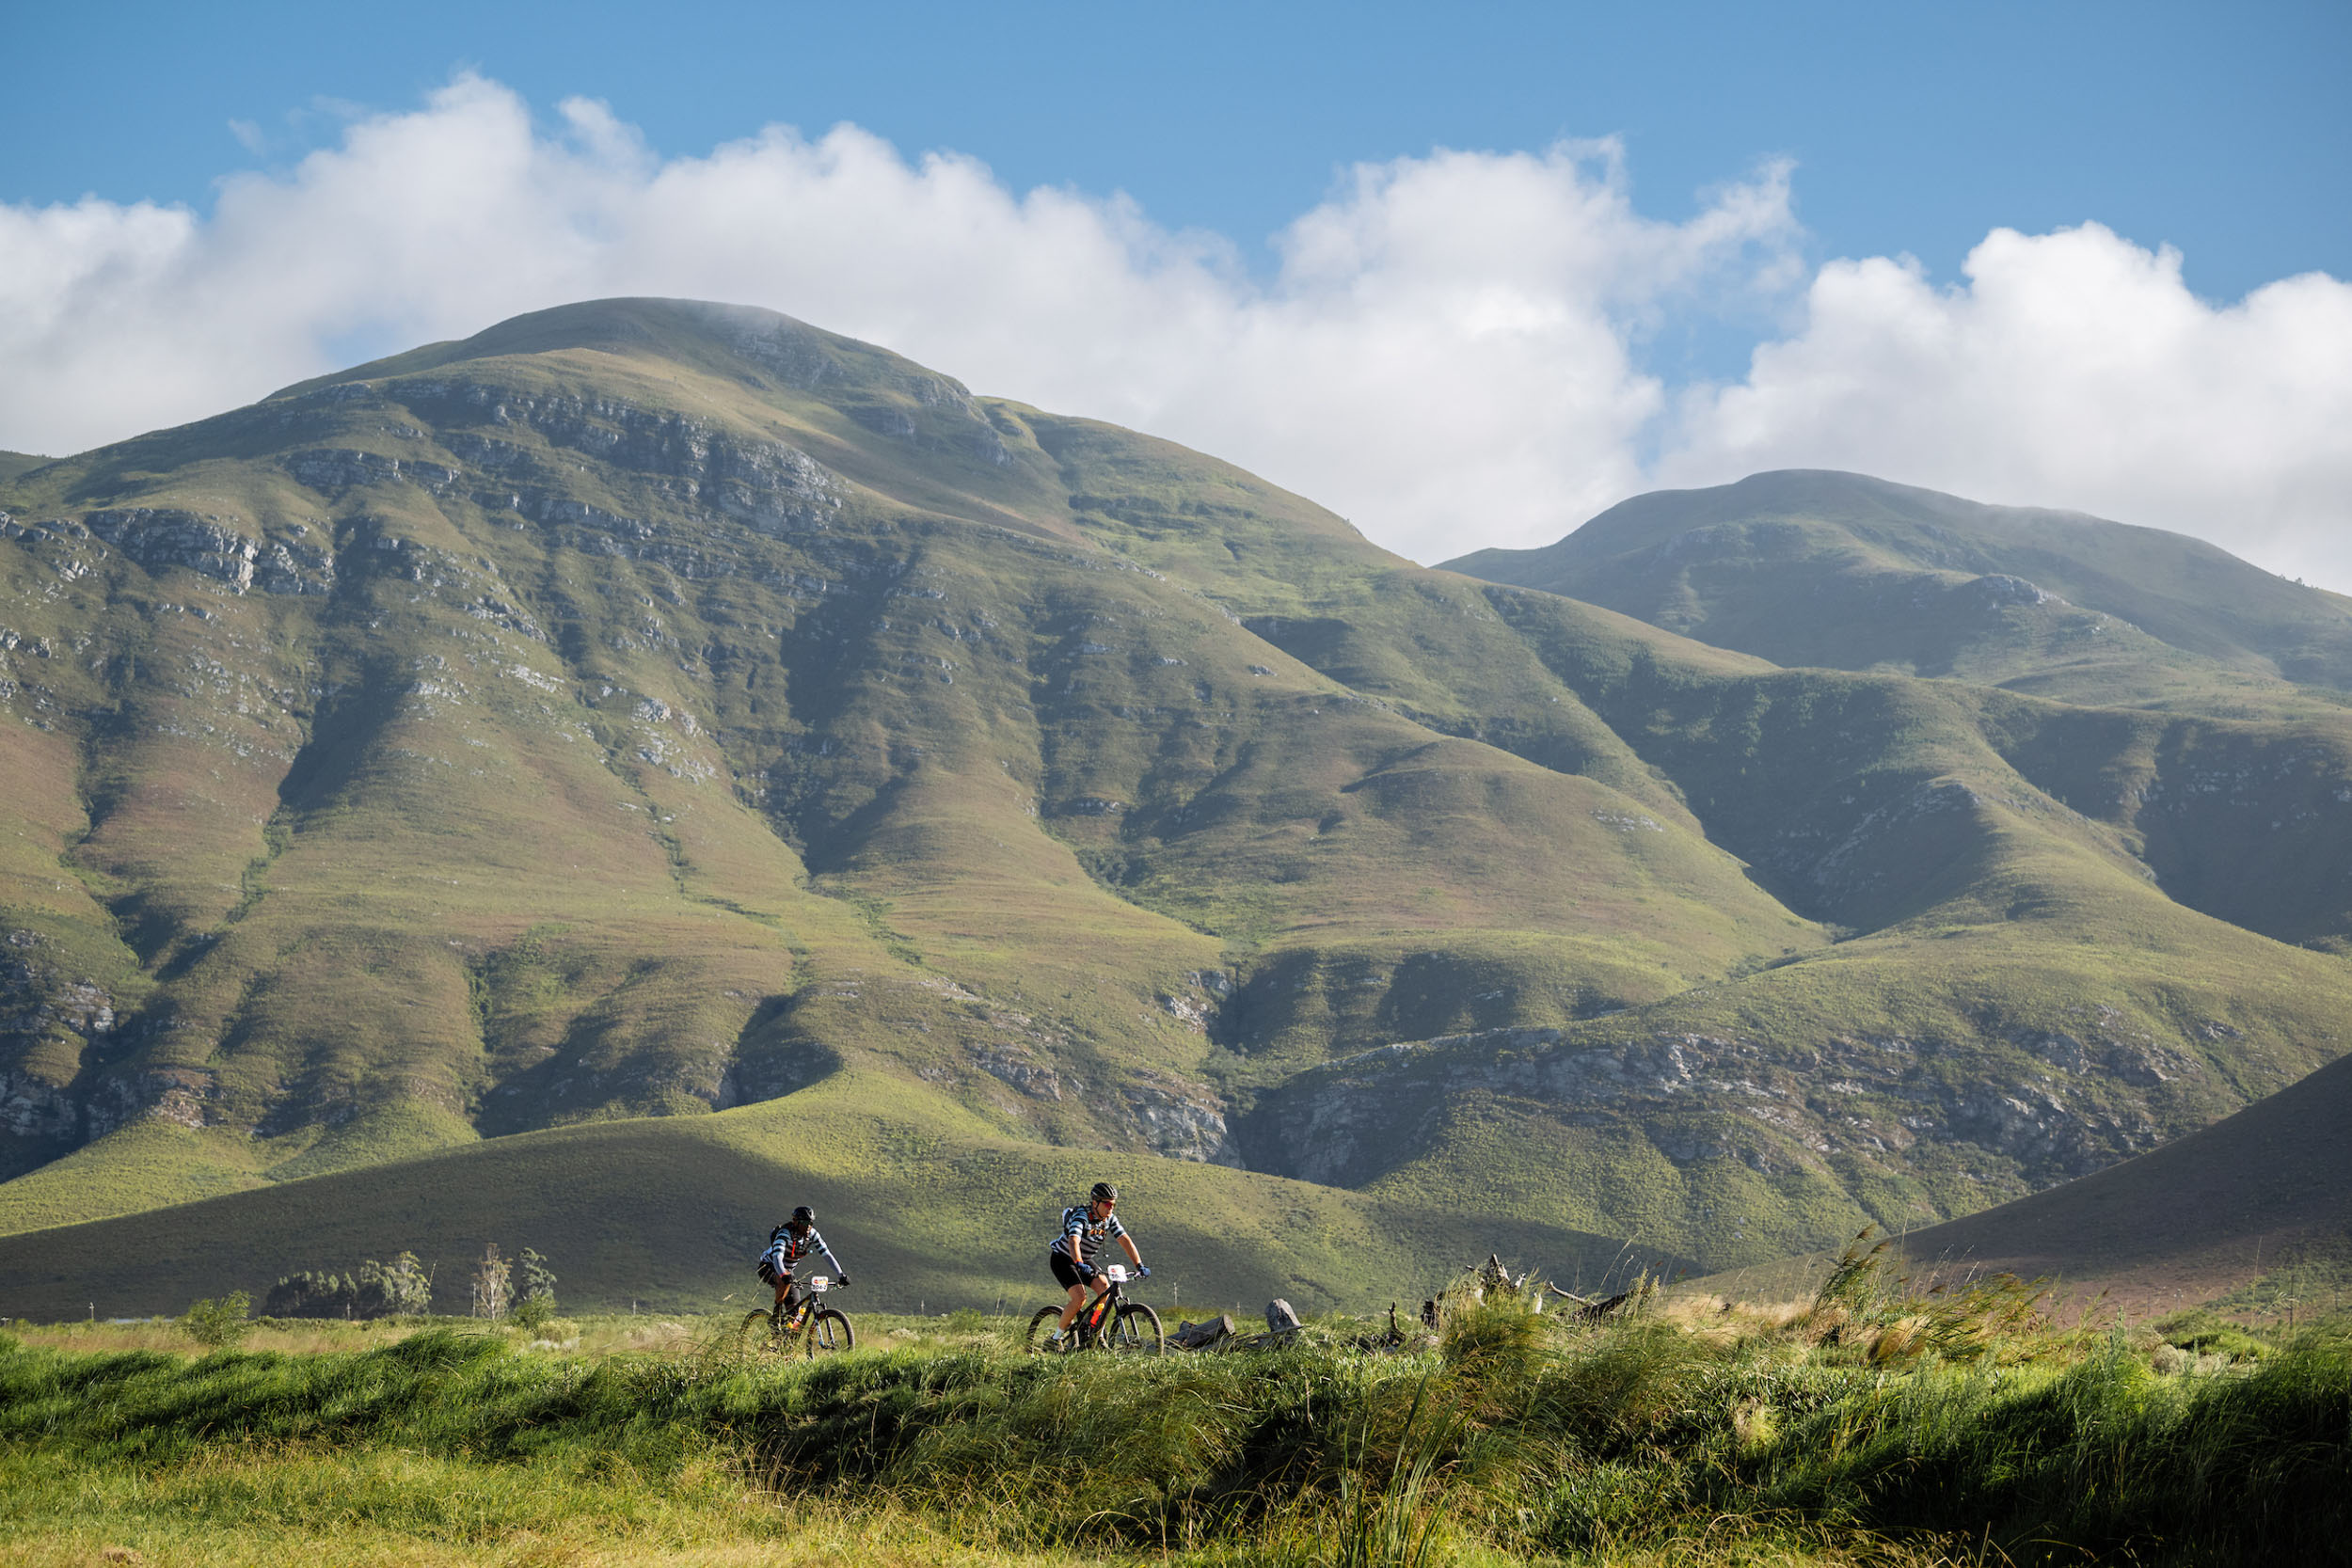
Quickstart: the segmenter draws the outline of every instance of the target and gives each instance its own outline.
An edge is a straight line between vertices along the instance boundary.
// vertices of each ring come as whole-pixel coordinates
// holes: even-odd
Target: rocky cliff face
[[[71,582],[87,574],[99,561],[98,544],[111,546],[151,573],[181,568],[222,585],[230,593],[326,594],[333,590],[335,563],[331,546],[306,523],[289,523],[282,538],[248,537],[242,519],[173,508],[102,508],[76,517],[56,517],[23,523],[0,512],[0,534],[40,551],[58,578]]]
[[[1259,1099],[1236,1134],[1249,1167],[1335,1185],[1364,1186],[1430,1155],[1463,1103],[1480,1100],[1532,1119],[1639,1138],[1675,1168],[1699,1173],[1711,1162],[1732,1161],[1767,1179],[1804,1173],[1829,1181],[1861,1167],[1893,1171],[1927,1156],[1959,1160],[1971,1180],[2001,1194],[2041,1190],[2151,1149],[2183,1105],[2215,1093],[2216,1058],[2242,1037],[2233,1024],[2205,1019],[2163,1038],[2114,1007],[2086,1006],[2056,1030],[2014,1025],[1970,1036],[1912,1037],[1898,1034],[1824,1034],[1793,1053],[1785,1040],[1714,1032],[1643,1030],[1613,1018],[1572,1028],[1490,1030],[1359,1052],[1301,1073]]]
[[[104,1079],[97,1065],[122,1027],[112,994],[91,981],[61,969],[39,932],[14,928],[0,950],[0,1168],[13,1174],[53,1157],[106,1130],[110,1109],[136,1093]]]

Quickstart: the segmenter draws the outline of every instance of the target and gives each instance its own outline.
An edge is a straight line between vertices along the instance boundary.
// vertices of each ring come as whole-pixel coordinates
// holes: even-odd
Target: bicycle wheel
[[[1157,1354],[1164,1351],[1165,1339],[1162,1325],[1153,1308],[1139,1303],[1123,1303],[1119,1307],[1117,1318],[1104,1340],[1111,1351]]]
[[[1025,1348],[1030,1354],[1046,1354],[1049,1350],[1047,1337],[1057,1323],[1063,1308],[1058,1306],[1047,1306],[1038,1309],[1029,1321],[1025,1338]]]
[[[836,1309],[823,1308],[812,1313],[806,1336],[806,1353],[809,1357],[849,1351],[854,1347],[854,1333],[846,1316]]]
[[[774,1348],[774,1325],[770,1311],[763,1309],[755,1309],[746,1313],[738,1328],[738,1342],[744,1350],[753,1351]]]

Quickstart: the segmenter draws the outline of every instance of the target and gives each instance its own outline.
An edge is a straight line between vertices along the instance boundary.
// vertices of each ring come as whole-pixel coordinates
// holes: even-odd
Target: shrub
[[[2257,1360],[2272,1354],[2273,1347],[2255,1338],[2238,1323],[2208,1309],[2198,1308],[2168,1318],[2154,1326],[2166,1344],[2195,1354],[2217,1354],[2233,1360]]]
[[[225,1348],[241,1340],[254,1326],[249,1320],[250,1297],[245,1291],[234,1291],[217,1299],[204,1299],[194,1302],[181,1320],[182,1326],[199,1344],[210,1349]]]
[[[546,1257],[527,1245],[520,1254],[521,1301],[516,1311],[516,1321],[522,1321],[526,1310],[537,1309],[526,1326],[534,1326],[553,1317],[557,1309],[555,1291],[557,1277],[548,1266]]]

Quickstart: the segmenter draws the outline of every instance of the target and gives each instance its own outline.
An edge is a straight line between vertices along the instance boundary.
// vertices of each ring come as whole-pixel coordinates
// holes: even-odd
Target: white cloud
[[[1447,153],[1360,167],[1279,237],[1277,275],[1252,280],[1221,237],[1162,230],[1128,201],[1047,188],[1016,195],[973,160],[935,153],[914,161],[853,126],[810,140],[781,127],[699,157],[660,160],[598,103],[566,102],[551,134],[502,86],[468,76],[412,112],[358,119],[289,172],[228,179],[210,217],[146,204],[0,210],[0,446],[62,451],[214,412],[366,353],[469,333],[509,314],[578,298],[648,293],[760,304],[897,349],[984,390],[1134,425],[1217,453],[1332,505],[1382,542],[1424,561],[1484,545],[1541,543],[1658,479],[1729,478],[1756,466],[1842,465],[1991,499],[2043,501],[2200,531],[2278,565],[2312,541],[2344,485],[2343,432],[2352,352],[2344,287],[2325,277],[2289,280],[2219,311],[2181,289],[2177,265],[2090,229],[2038,239],[1997,233],[1972,259],[1968,287],[1940,292],[1897,262],[1836,263],[1812,279],[1802,329],[1762,350],[1745,385],[1676,391],[1639,368],[1638,343],[1661,325],[1789,298],[1806,281],[1782,166],[1709,195],[1688,221],[1656,222],[1636,213],[1613,144],[1565,145],[1539,153]]]
[[[2065,507],[2201,536],[2272,568],[2352,589],[2352,285],[2315,273],[2273,283],[2227,307],[2199,301],[2184,284],[2179,253],[2140,249],[2096,223],[2039,237],[1996,230],[1966,259],[1966,285],[1938,290],[1908,261],[1837,261],[1821,269],[1809,292],[1806,325],[1792,338],[1760,346],[1743,384],[1689,392],[1679,411],[1679,445],[1657,468],[1662,483],[1709,483],[1774,467],[1845,467],[1996,502]]]

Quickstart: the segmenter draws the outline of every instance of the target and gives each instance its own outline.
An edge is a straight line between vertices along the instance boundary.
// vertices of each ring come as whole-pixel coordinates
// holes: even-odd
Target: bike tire
[[[845,1353],[854,1348],[855,1337],[847,1316],[837,1309],[821,1308],[812,1314],[805,1335],[805,1354],[812,1358],[819,1355]]]
[[[1103,1341],[1110,1350],[1120,1353],[1156,1354],[1164,1353],[1165,1337],[1161,1322],[1154,1309],[1141,1303],[1122,1303],[1118,1309],[1117,1318]]]
[[[770,1310],[755,1309],[746,1313],[738,1328],[738,1341],[744,1350],[756,1351],[774,1347],[775,1326]]]
[[[1047,1337],[1057,1323],[1063,1308],[1059,1306],[1047,1306],[1038,1309],[1029,1320],[1024,1342],[1027,1354],[1038,1354],[1048,1353]]]

